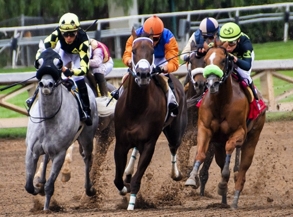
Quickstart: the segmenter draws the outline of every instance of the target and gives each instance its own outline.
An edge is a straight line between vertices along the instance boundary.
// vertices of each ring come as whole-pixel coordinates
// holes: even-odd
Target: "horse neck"
[[[148,86],[143,87],[139,87],[137,83],[135,82],[134,77],[130,75],[129,78],[127,90],[127,96],[126,103],[137,109],[145,109],[149,102],[151,94],[150,95],[151,91],[157,91],[153,88],[157,85],[154,85],[154,82],[151,80]]]
[[[232,81],[232,77],[233,76],[229,75],[226,80],[222,83],[220,84],[218,93],[214,95],[214,101],[217,102],[222,105],[222,104],[227,103],[229,104],[231,99],[232,99],[233,91]]]

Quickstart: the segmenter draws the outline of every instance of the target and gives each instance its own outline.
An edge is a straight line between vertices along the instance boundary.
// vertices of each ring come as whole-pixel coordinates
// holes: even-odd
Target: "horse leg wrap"
[[[106,80],[104,74],[100,73],[95,73],[94,76],[97,83],[99,87],[101,97],[102,96],[107,96],[108,91],[107,86]]]

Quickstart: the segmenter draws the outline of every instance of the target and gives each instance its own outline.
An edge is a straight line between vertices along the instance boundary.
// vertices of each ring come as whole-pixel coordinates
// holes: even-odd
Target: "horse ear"
[[[133,28],[132,26],[132,33],[133,39],[136,39],[137,37],[135,30],[134,26]]]
[[[41,52],[45,50],[45,46],[43,40],[40,40],[39,45],[39,49]]]

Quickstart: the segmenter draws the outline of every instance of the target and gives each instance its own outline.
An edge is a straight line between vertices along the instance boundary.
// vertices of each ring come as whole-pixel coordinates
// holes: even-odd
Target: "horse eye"
[[[135,56],[136,52],[135,49],[134,51],[133,49],[132,52]]]

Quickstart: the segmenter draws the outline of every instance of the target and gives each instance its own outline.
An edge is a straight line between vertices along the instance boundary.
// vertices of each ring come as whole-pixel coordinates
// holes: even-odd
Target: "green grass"
[[[256,57],[255,58],[256,60],[275,59],[288,59],[292,58],[293,41],[286,42],[274,42],[259,44],[253,44],[254,48]],[[8,138],[23,137],[25,136],[26,128],[17,128],[13,129],[1,129],[0,134],[0,138]],[[293,120],[293,112],[267,112],[267,121],[286,120]],[[274,90],[276,96],[291,88],[292,85],[287,82],[274,78]],[[25,108],[24,104],[25,100],[29,96],[27,92],[25,92],[7,101],[18,106]],[[25,116],[16,112],[0,107],[0,118],[24,117]],[[19,72],[24,72],[35,71],[34,67],[29,67],[25,68],[18,68],[14,69],[4,68],[0,70],[0,73]],[[125,67],[121,59],[114,59],[114,67]],[[281,73],[287,76],[293,77],[293,71],[283,71],[279,73]],[[0,94],[10,92],[18,87],[17,86],[1,92]],[[293,101],[293,95],[283,100],[284,102]],[[260,84],[259,80],[255,80],[255,85],[260,89]]]

